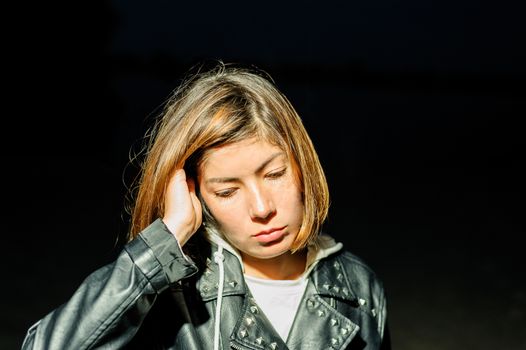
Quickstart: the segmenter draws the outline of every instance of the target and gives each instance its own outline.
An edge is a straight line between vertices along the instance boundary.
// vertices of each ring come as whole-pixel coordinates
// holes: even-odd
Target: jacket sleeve
[[[139,328],[158,295],[170,285],[196,273],[197,266],[183,254],[177,241],[161,220],[157,219],[135,239],[127,244],[114,262],[95,271],[86,278],[68,302],[53,311],[30,327],[23,342],[22,349],[89,349],[102,347],[114,349],[119,348],[131,340]]]
[[[380,297],[379,298],[377,314],[378,326],[378,330],[382,338],[381,347],[380,345],[380,350],[391,350],[391,339],[388,325],[387,316],[387,300],[384,288],[382,282],[379,282],[380,287],[380,291],[378,293]]]

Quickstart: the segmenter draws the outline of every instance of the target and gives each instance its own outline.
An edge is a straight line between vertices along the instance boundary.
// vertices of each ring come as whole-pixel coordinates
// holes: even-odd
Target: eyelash
[[[271,180],[275,180],[278,179],[283,176],[286,172],[287,168],[285,168],[283,169],[273,173],[269,173],[266,177]]]
[[[231,197],[236,191],[236,189],[227,189],[229,190],[225,190],[218,192],[215,193],[215,196],[222,199],[227,199]],[[283,176],[286,172],[287,168],[285,168],[281,170],[276,172],[270,173],[265,176],[268,179],[272,181],[277,180]]]
[[[215,193],[215,196],[220,198],[222,199],[226,199],[230,197],[234,194],[235,190],[236,189],[228,189],[230,190],[226,190],[218,192]]]

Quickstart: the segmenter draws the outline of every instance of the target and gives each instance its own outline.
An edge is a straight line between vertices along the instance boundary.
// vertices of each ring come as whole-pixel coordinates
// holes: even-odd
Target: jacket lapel
[[[228,297],[236,295],[240,295],[244,296],[240,314],[228,314],[233,311],[224,308],[227,303],[223,304],[222,316],[225,317],[225,323],[227,319],[236,319],[230,338],[230,342],[235,349],[268,349],[273,350],[282,349],[286,349],[286,345],[279,335],[274,329],[272,325],[257,305],[244,281],[242,271],[238,259],[229,252],[225,252],[225,280],[223,293],[223,297]],[[197,282],[197,285],[202,301],[209,302],[217,298],[218,294],[218,289],[219,271],[218,266],[209,259],[207,259],[205,268],[201,277]]]
[[[270,322],[258,307],[253,297],[248,292],[244,302],[242,315],[239,319],[231,335],[231,341],[234,345],[235,348],[242,349],[246,348],[255,349],[267,349],[274,350],[287,348],[284,342],[274,329]]]
[[[225,274],[223,296],[242,295],[246,293],[247,289],[245,285],[242,273],[237,258],[228,253],[225,253],[225,264],[224,262]],[[219,270],[218,266],[208,258],[206,260],[206,266],[200,278],[197,282],[197,287],[203,301],[207,302],[217,298],[218,294]]]
[[[321,261],[311,273],[308,285],[299,307],[287,341],[288,349],[345,349],[359,331],[360,327],[338,311],[335,307],[331,306],[327,300],[334,299],[355,303],[356,297],[350,286],[348,278],[338,259],[330,259]]]

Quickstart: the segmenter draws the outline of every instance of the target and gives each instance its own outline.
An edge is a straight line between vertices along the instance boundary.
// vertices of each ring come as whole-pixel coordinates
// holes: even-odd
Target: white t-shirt
[[[307,283],[307,279],[302,278],[295,280],[275,280],[263,279],[251,276],[245,275],[245,280],[250,290],[258,305],[269,320],[282,339],[286,341],[300,302],[305,290]]]

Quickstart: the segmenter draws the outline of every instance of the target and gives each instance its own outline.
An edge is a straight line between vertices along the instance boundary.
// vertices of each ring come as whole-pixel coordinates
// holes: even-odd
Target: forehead
[[[286,152],[276,145],[264,140],[257,138],[252,138],[210,149],[205,152],[205,153],[199,168],[201,174],[215,172],[227,172],[230,170],[239,172],[245,170],[250,171],[258,168],[265,163],[270,161],[287,159]]]

